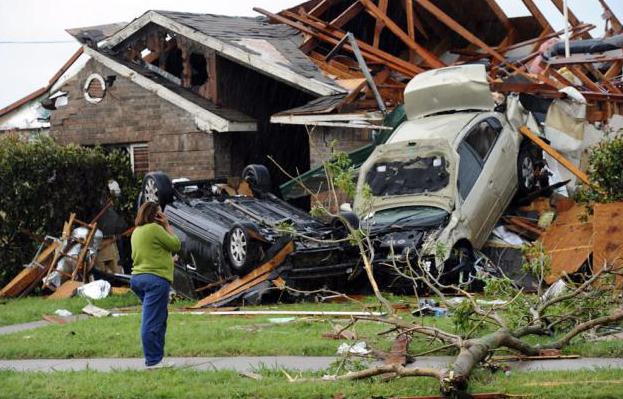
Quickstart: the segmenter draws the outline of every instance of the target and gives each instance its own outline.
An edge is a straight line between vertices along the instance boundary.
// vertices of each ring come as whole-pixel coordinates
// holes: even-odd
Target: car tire
[[[539,176],[544,164],[542,151],[529,143],[523,143],[520,147],[517,160],[518,192],[522,195],[526,195],[542,188],[542,180]]]
[[[158,172],[151,172],[145,175],[143,182],[141,191],[139,195],[139,205],[147,201],[159,203],[162,208],[171,203],[173,199],[173,185],[170,178],[165,173],[157,171]]]
[[[253,189],[261,192],[268,193],[272,190],[272,183],[269,171],[264,165],[258,164],[250,164],[244,168],[242,173],[242,177],[251,187]]]
[[[260,247],[258,243],[252,239],[248,233],[247,229],[240,225],[234,225],[227,235],[226,243],[225,247],[231,270],[235,274],[239,276],[245,275],[255,267],[260,257]]]
[[[475,257],[472,249],[466,244],[459,243],[452,248],[449,258],[445,261],[443,271],[439,277],[440,281],[445,285],[465,283],[469,278],[469,275],[474,275],[476,271],[474,264],[475,264]]]

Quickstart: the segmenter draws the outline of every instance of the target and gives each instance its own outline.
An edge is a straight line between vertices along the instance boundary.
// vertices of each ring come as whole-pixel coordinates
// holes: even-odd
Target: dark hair
[[[139,209],[136,216],[135,221],[135,226],[142,226],[142,225],[155,222],[155,218],[157,214],[160,210],[160,206],[157,203],[148,201],[142,204]]]

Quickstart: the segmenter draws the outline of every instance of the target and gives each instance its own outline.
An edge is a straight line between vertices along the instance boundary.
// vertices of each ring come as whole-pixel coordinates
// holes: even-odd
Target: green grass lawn
[[[81,297],[75,297],[67,299],[57,300],[50,300],[40,297],[28,297],[17,299],[6,299],[0,300],[0,326],[10,325],[40,320],[44,314],[53,314],[56,309],[65,309],[70,311],[75,314],[80,313],[81,309],[88,303],[86,299]],[[108,309],[112,308],[139,305],[139,300],[134,294],[130,293],[123,295],[112,295],[101,300],[91,301],[94,305]]]
[[[169,318],[166,347],[166,356],[231,356],[244,355],[255,356],[288,355],[329,356],[336,354],[336,349],[343,341],[324,338],[322,334],[332,331],[335,325],[345,325],[349,320],[312,317],[298,317],[292,322],[285,324],[271,323],[270,319],[283,316],[218,316],[172,313]],[[2,336],[0,340],[0,358],[10,359],[27,358],[127,357],[142,357],[139,334],[140,315],[135,313],[123,316],[100,319],[92,318],[65,325],[53,325]],[[60,307],[77,313],[88,302],[80,297],[59,301],[50,301],[40,297],[6,301],[0,305],[0,320],[5,323],[39,320],[42,314],[51,313]],[[623,341],[598,342],[586,342],[581,338],[577,338],[562,352],[582,356],[623,357]],[[395,334],[380,335],[388,326],[374,322],[360,321],[350,330],[355,332],[358,339],[377,349],[388,350]],[[298,303],[244,308],[250,310],[268,309],[285,310],[361,310],[361,304],[338,304]],[[114,296],[95,303],[99,306],[108,308],[137,305],[138,301],[132,293],[122,296]],[[417,336],[410,345],[410,353],[417,354],[430,350],[437,345]],[[428,317],[421,319],[424,323],[453,331],[452,320],[447,317],[438,318]],[[533,343],[546,341],[553,338],[541,337],[530,337]],[[174,313],[177,307],[187,306],[189,302],[179,302],[170,309]],[[413,298],[392,298],[393,302],[414,300]],[[373,298],[365,298],[366,305],[375,306]],[[449,349],[435,354],[454,354]],[[410,317],[406,312],[403,317]]]
[[[77,372],[35,373],[0,372],[0,398],[84,398],[88,399],[107,398],[309,398],[331,398],[342,393],[347,399],[396,396],[438,395],[438,382],[430,378],[406,378],[385,382],[376,379],[353,382],[315,382],[289,383],[279,371],[257,370],[263,377],[259,382],[228,371],[207,372],[179,370],[140,371],[125,371],[105,373],[90,371]],[[623,383],[623,370],[595,370],[597,371],[512,373],[508,376],[500,372],[493,374],[481,370],[473,379],[470,389],[472,393],[495,392],[520,395],[531,398],[563,399],[596,398],[619,398]],[[306,378],[315,376],[307,373]]]
[[[344,341],[323,338],[322,334],[331,331],[336,324],[346,324],[346,320],[298,317],[294,322],[283,324],[270,323],[271,316],[217,316],[180,314],[172,313],[169,318],[166,348],[166,356],[307,355],[312,356],[335,355],[337,347]],[[2,336],[0,343],[0,358],[66,358],[89,357],[142,357],[139,336],[140,315],[131,314],[122,317],[94,318],[64,325],[54,325]],[[623,357],[623,343],[618,341],[589,343],[577,338],[563,353],[588,356]],[[379,333],[387,329],[385,325],[373,322],[359,321],[353,329],[359,339],[378,349],[389,350],[394,334],[380,337]],[[411,353],[416,354],[433,348],[431,342],[417,337],[410,346]],[[426,323],[452,329],[450,318],[424,318]],[[322,305],[307,306],[318,309]],[[446,351],[437,354],[452,354]]]

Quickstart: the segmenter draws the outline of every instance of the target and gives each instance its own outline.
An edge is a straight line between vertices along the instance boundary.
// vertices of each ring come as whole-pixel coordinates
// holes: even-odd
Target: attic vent
[[[99,103],[104,98],[106,89],[106,85],[104,79],[101,75],[97,74],[91,74],[86,80],[84,86],[84,96],[87,101],[94,104]]]

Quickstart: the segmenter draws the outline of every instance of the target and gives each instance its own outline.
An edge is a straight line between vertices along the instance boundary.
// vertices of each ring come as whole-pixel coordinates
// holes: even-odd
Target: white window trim
[[[145,143],[142,143],[138,144],[132,144],[127,147],[128,151],[130,155],[131,168],[133,173],[135,173],[135,168],[134,149],[137,148],[147,148],[149,144]]]
[[[85,98],[89,103],[96,104],[102,101],[106,90],[106,86],[104,78],[100,75],[96,73],[93,73],[86,79],[85,84],[83,89],[83,93]],[[97,98],[89,96],[88,89],[90,84],[93,80],[97,80],[101,84],[103,95],[101,98]]]

